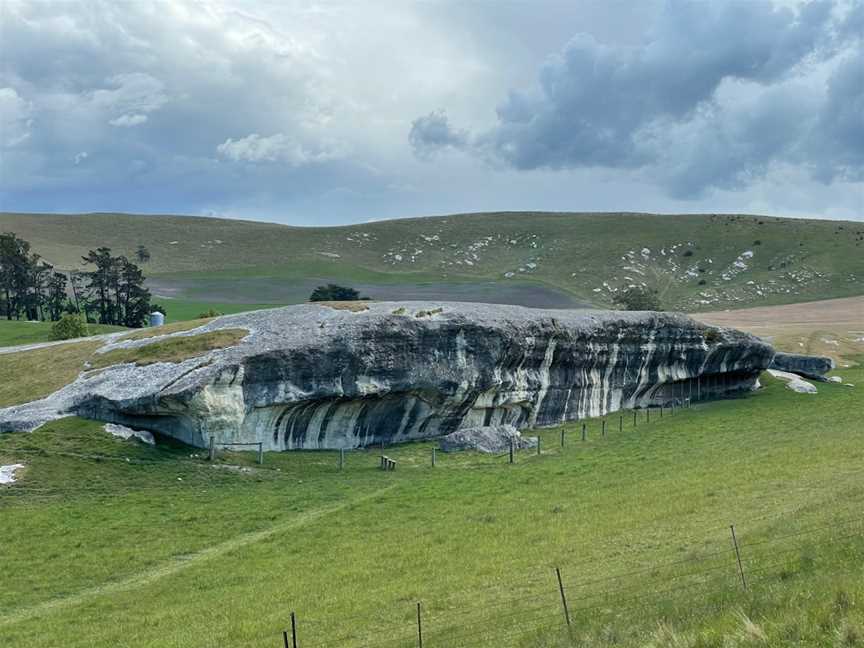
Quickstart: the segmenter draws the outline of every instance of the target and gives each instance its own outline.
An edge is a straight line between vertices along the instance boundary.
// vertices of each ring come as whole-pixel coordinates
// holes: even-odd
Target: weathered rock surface
[[[450,452],[472,450],[484,453],[500,453],[509,451],[511,439],[515,449],[535,448],[537,444],[537,437],[523,437],[519,431],[511,425],[501,425],[497,426],[484,426],[464,428],[443,437],[440,441],[440,447],[443,452]]]
[[[221,317],[196,330],[172,334],[179,337],[227,328],[245,328],[251,332],[238,345],[178,363],[126,364],[83,373],[76,381],[44,400],[0,411],[0,430],[31,430],[48,420],[71,414],[161,433],[202,448],[213,434],[217,443],[262,441],[267,450],[355,447],[441,436],[472,426],[511,425],[518,429],[548,425],[628,408],[749,391],[775,354],[771,346],[750,335],[733,330],[708,327],[680,314],[647,312],[539,310],[511,306],[467,303],[366,303],[360,312],[309,304]],[[134,341],[110,340],[99,352],[156,343],[165,336]]]
[[[835,364],[832,358],[820,356],[812,356],[780,352],[776,352],[769,368],[789,373],[793,373],[803,377],[825,382],[827,379],[825,374],[835,368]]]

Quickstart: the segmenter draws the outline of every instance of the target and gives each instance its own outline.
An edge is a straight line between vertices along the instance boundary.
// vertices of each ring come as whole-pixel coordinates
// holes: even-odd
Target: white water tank
[[[150,327],[160,326],[164,325],[164,314],[160,312],[154,312],[149,315]]]

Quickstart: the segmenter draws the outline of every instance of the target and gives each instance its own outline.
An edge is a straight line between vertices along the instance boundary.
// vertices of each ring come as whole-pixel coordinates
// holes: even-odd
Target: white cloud
[[[30,136],[33,124],[32,113],[32,104],[21,97],[13,87],[0,88],[0,147],[14,147],[26,141]]]
[[[109,125],[120,127],[131,127],[145,123],[148,121],[147,115],[139,114],[125,114],[109,121]]]
[[[217,152],[227,159],[238,162],[282,162],[295,167],[337,159],[344,156],[344,152],[339,146],[332,144],[309,146],[282,133],[278,133],[271,136],[261,136],[255,132],[245,137],[235,140],[229,138],[217,147]]]
[[[89,156],[88,152],[82,151],[73,156],[73,161],[76,166],[79,165],[86,160]]]

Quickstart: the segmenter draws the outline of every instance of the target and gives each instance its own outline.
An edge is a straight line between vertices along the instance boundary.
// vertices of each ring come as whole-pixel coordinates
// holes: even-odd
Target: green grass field
[[[373,222],[349,227],[299,228],[267,223],[181,216],[83,215],[43,215],[0,213],[0,231],[12,231],[33,243],[35,250],[60,267],[78,267],[86,250],[103,244],[131,257],[139,243],[147,246],[153,258],[143,266],[155,294],[179,300],[169,317],[190,318],[212,306],[218,311],[304,301],[315,286],[328,281],[353,285],[377,299],[450,298],[471,301],[494,300],[540,306],[611,305],[612,289],[644,283],[659,290],[666,308],[688,311],[789,303],[861,294],[864,275],[864,227],[860,223],[734,215],[675,215],[544,213],[493,213]]]
[[[581,442],[579,425],[565,425],[566,447],[560,448],[560,428],[541,431],[541,455],[523,450],[512,467],[505,457],[439,453],[436,468],[430,465],[431,442],[386,449],[399,464],[396,472],[380,472],[376,450],[351,452],[341,473],[335,452],[267,453],[263,467],[255,466],[253,453],[222,453],[213,466],[200,451],[168,443],[152,448],[108,436],[96,423],[71,418],[50,424],[31,434],[0,434],[0,463],[25,463],[18,482],[0,489],[2,585],[0,589],[0,636],[4,647],[54,646],[280,646],[292,610],[297,612],[300,646],[416,646],[416,602],[422,602],[425,646],[674,646],[727,648],[733,646],[860,646],[864,640],[864,544],[861,513],[864,490],[861,388],[824,383],[816,396],[794,394],[767,376],[764,389],[743,399],[706,403],[634,425],[628,412],[621,433],[612,414],[605,439],[598,420],[588,421],[588,441]],[[560,567],[573,621],[570,636],[565,628],[554,567]],[[748,590],[743,590],[730,537],[729,524],[735,523]],[[864,368],[842,370],[844,380],[864,385]]]
[[[52,341],[51,329],[53,322],[35,322],[0,319],[0,347],[32,344]],[[91,324],[87,327],[91,335],[127,330],[122,327],[105,325]]]

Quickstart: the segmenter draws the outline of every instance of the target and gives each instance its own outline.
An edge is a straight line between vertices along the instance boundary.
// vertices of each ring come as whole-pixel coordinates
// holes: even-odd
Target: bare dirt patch
[[[849,357],[864,353],[864,296],[794,304],[694,314],[693,318],[711,325],[737,328],[770,340],[777,349],[788,352],[830,356],[842,366],[851,364]]]

